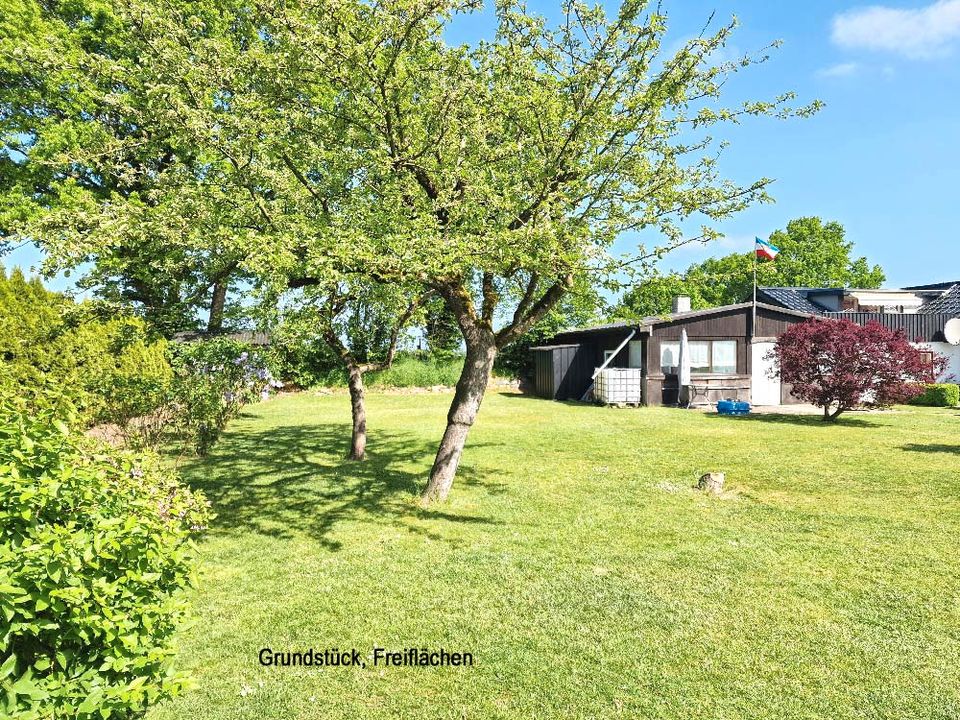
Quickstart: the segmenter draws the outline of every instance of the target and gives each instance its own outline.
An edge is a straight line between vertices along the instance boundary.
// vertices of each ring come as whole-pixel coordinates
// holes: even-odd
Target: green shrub
[[[84,322],[74,329],[65,333],[61,341],[65,347],[62,355],[72,357],[73,361],[64,373],[83,392],[81,408],[91,423],[109,422],[123,426],[135,419],[150,415],[166,401],[174,373],[167,357],[167,341],[161,338],[152,338],[143,319],[132,317],[121,317],[102,322]]]
[[[337,385],[336,373],[343,375],[343,385],[347,377],[341,368],[341,360],[336,355],[317,334],[315,322],[309,324],[301,317],[302,313],[294,313],[272,330],[267,360],[274,375],[301,388]]]
[[[103,317],[102,306],[95,303],[74,304],[68,297],[46,290],[37,279],[27,281],[17,269],[7,278],[0,268],[0,389],[16,392],[26,407],[37,409],[43,406],[49,395],[47,390],[53,388],[58,401],[67,401],[77,410],[80,423],[114,422],[121,425],[131,418],[145,415],[163,402],[164,391],[172,378],[172,371],[166,359],[166,342],[154,335],[142,319],[130,316]]]
[[[224,338],[172,345],[173,366],[175,371],[171,394],[175,417],[180,430],[193,445],[198,455],[205,455],[219,438],[228,422],[239,414],[241,406],[268,397],[271,387],[276,388],[283,385],[274,380],[264,355],[244,343]]]
[[[177,691],[183,680],[171,672],[173,634],[184,618],[186,608],[182,590],[190,583],[193,558],[190,535],[203,527],[209,517],[204,497],[181,486],[174,475],[163,469],[155,455],[123,452],[96,444],[81,435],[75,435],[51,412],[28,417],[5,401],[0,404],[0,696],[0,716],[17,720],[40,718],[123,718],[141,714],[149,705]]]
[[[955,407],[960,405],[960,385],[954,384],[929,384],[923,393],[910,402],[912,404],[917,405],[939,407]]]

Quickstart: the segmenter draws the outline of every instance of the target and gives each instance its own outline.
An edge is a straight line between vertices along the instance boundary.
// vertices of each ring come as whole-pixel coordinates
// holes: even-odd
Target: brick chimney
[[[678,296],[673,298],[672,309],[672,313],[683,313],[691,311],[691,298],[688,296]]]

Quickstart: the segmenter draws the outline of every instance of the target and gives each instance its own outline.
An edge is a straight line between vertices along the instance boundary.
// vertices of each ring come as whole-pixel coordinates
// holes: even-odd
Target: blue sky
[[[727,176],[742,183],[763,176],[777,179],[772,189],[776,204],[752,208],[720,227],[728,237],[705,247],[688,248],[673,253],[661,267],[681,269],[707,256],[750,250],[753,236],[765,237],[798,216],[816,215],[843,223],[858,252],[885,267],[889,287],[960,279],[960,233],[956,230],[960,197],[960,0],[921,1],[881,0],[870,5],[842,0],[808,0],[802,3],[759,0],[664,0],[674,41],[678,43],[698,31],[714,10],[717,24],[736,14],[741,24],[732,41],[731,52],[755,51],[779,38],[785,42],[768,63],[744,73],[731,85],[732,99],[769,97],[786,90],[796,90],[801,101],[823,100],[827,107],[813,119],[783,121],[760,119],[716,134],[732,141],[721,166]],[[449,37],[453,41],[471,41],[488,34],[491,27],[489,12],[460,19]],[[33,248],[24,248],[3,259],[3,264],[31,266],[39,259]],[[557,13],[556,1],[528,0],[529,9],[549,15]],[[637,239],[624,237],[618,248],[628,252]],[[65,287],[69,282],[61,279],[55,285]]]

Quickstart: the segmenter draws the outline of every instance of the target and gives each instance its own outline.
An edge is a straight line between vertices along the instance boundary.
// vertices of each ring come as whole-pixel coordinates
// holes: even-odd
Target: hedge
[[[955,407],[960,405],[960,385],[954,384],[928,384],[924,392],[912,401],[912,404],[919,405],[937,407]]]

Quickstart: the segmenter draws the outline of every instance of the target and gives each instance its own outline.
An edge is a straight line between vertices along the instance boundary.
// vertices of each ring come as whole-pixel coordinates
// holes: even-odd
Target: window
[[[712,354],[711,367],[713,373],[722,374],[735,374],[737,370],[737,342],[733,339],[728,341],[712,341]]]
[[[643,341],[630,341],[628,348],[628,368],[643,368]]]
[[[680,342],[663,342],[661,345],[661,372],[665,374],[676,374],[679,363],[679,354]]]
[[[613,350],[605,350],[603,355],[604,363],[605,366],[609,359],[615,355],[615,351]]]
[[[701,374],[710,372],[710,342],[705,342],[692,341],[688,343],[690,354],[690,362],[691,372]]]
[[[692,374],[733,374],[737,372],[737,340],[715,340],[713,341],[692,341],[688,343],[691,370]],[[664,341],[661,345],[661,371],[665,374],[677,374],[679,369],[680,342]]]

